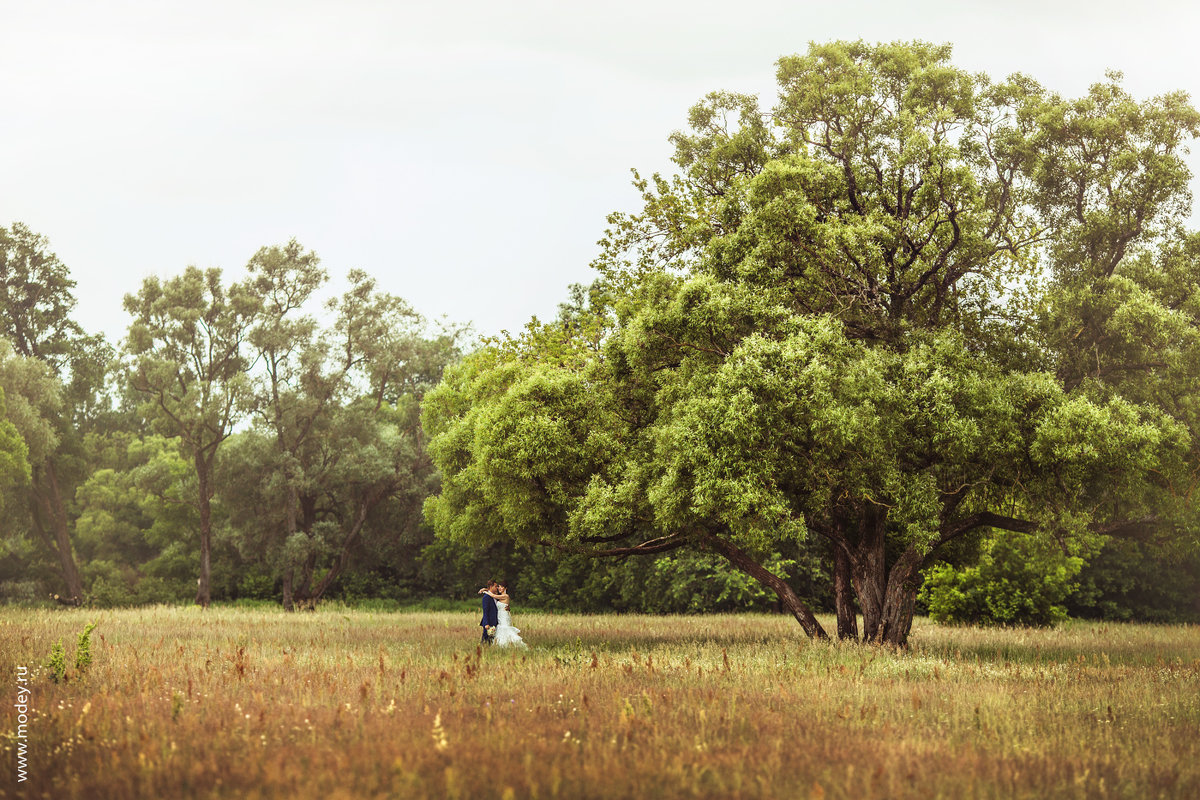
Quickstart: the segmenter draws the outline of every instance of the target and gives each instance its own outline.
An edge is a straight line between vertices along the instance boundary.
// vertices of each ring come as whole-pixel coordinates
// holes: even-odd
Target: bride
[[[510,599],[505,581],[496,583],[498,591],[494,592],[484,588],[479,590],[479,594],[487,594],[497,601],[497,618],[498,622],[493,642],[494,645],[503,647],[508,646],[523,648],[528,647],[520,635],[520,630],[512,625],[509,604]]]

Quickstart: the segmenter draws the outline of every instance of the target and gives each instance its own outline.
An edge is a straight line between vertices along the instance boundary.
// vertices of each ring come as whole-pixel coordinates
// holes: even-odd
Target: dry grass
[[[1200,628],[1075,624],[1053,631],[951,629],[918,622],[910,652],[806,641],[789,618],[762,616],[676,617],[589,617],[516,614],[532,648],[524,652],[477,649],[477,614],[459,613],[366,613],[326,608],[310,615],[232,609],[158,608],[112,612],[0,610],[0,670],[12,688],[5,702],[4,731],[14,731],[15,668],[41,664],[60,637],[72,662],[76,635],[95,618],[92,667],[58,685],[36,666],[30,730],[30,781],[16,783],[12,735],[6,735],[0,797],[91,798],[609,797],[984,798],[1200,798]]]

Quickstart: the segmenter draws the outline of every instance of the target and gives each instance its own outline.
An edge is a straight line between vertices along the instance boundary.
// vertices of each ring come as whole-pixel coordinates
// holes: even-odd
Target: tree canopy
[[[1200,116],[1180,93],[1137,102],[1112,74],[1079,99],[1062,98],[1021,75],[1000,82],[953,67],[948,46],[838,42],[778,61],[779,103],[767,113],[749,96],[714,92],[690,111],[688,131],[673,134],[677,175],[634,179],[644,202],[638,213],[612,215],[596,266],[602,276],[582,312],[485,348],[449,371],[423,412],[444,486],[425,511],[438,533],[463,542],[507,538],[600,555],[654,554],[688,546],[719,554],[772,589],[811,636],[827,635],[807,604],[763,559],[777,543],[819,536],[830,545],[840,636],[858,636],[855,611],[862,611],[864,639],[895,644],[906,642],[922,570],[955,542],[991,530],[1051,536],[1065,549],[1092,549],[1108,535],[1174,529],[1187,521],[1197,459],[1200,245],[1181,228],[1191,201],[1183,148],[1200,131]]]
[[[305,311],[316,290],[328,279],[315,256],[293,241],[282,247],[262,248],[248,263],[250,291],[259,299],[260,310],[248,338],[257,354],[251,405],[254,425],[232,441],[222,471],[232,508],[231,521],[246,549],[257,554],[269,569],[281,573],[284,607],[316,601],[343,574],[354,552],[403,535],[419,515],[413,513],[437,480],[426,453],[416,410],[425,390],[439,380],[444,363],[457,355],[458,330],[430,331],[427,322],[400,297],[379,291],[373,278],[360,270],[350,270],[348,291],[326,303],[334,322],[324,329]],[[391,505],[390,528],[377,521]]]
[[[48,240],[19,222],[0,229],[0,337],[13,358],[41,365],[51,389],[28,382],[14,391],[23,397],[23,406],[40,417],[36,426],[28,416],[21,433],[34,435],[36,440],[26,440],[30,455],[30,480],[22,486],[20,512],[9,526],[32,528],[38,548],[52,555],[57,564],[62,591],[71,603],[83,602],[83,586],[73,550],[68,505],[76,484],[83,479],[80,456],[80,437],[106,405],[105,386],[112,351],[100,336],[87,336],[70,315],[76,302],[68,269],[50,249]],[[48,428],[51,434],[34,433],[34,429]]]
[[[137,294],[126,295],[125,308],[133,317],[126,345],[133,361],[129,384],[144,397],[142,412],[162,434],[179,437],[182,447],[195,468],[197,482],[194,502],[199,516],[201,555],[196,602],[207,607],[210,601],[213,477],[216,454],[249,402],[250,382],[246,372],[250,364],[242,347],[259,306],[256,298],[242,283],[225,287],[220,270],[189,267],[180,275],[163,281],[156,277],[146,278]]]
[[[4,401],[3,389],[0,387],[0,512],[4,511],[4,505],[12,489],[28,482],[30,475],[28,460],[28,448],[15,425],[8,418],[7,408]]]

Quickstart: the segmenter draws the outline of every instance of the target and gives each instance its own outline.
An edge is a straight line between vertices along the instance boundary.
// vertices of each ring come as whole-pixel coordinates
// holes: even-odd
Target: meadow
[[[376,613],[326,606],[311,613],[286,614],[268,609],[158,607],[110,611],[0,609],[0,672],[5,678],[0,798],[601,798],[1200,798],[1200,627],[1073,623],[1053,630],[947,628],[918,619],[908,651],[805,640],[791,618],[765,615],[669,617],[556,615],[515,612],[529,650],[480,649],[475,609],[458,611]],[[20,667],[29,669],[28,780],[16,781],[16,683]],[[58,640],[65,645],[66,680],[56,683],[45,661]],[[93,621],[89,667],[75,668],[76,637]]]

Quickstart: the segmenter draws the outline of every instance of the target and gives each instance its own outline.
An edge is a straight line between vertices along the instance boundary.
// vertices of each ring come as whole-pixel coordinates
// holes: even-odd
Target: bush
[[[98,623],[92,622],[87,625],[82,633],[78,635],[75,663],[76,670],[80,673],[85,672],[92,662],[92,657],[90,649],[90,636]]]
[[[90,606],[102,608],[125,607],[159,604],[175,604],[188,602],[194,595],[194,588],[187,582],[169,580],[154,576],[141,578],[133,585],[121,577],[111,577],[102,575],[94,580],[87,598]]]
[[[379,612],[390,612],[402,610],[406,607],[399,601],[387,598],[373,598],[365,597],[361,599],[348,599],[340,601],[336,600],[326,602],[340,602],[348,608],[364,611]]]
[[[259,600],[273,600],[277,601],[281,599],[281,594],[276,591],[276,579],[268,575],[252,573],[242,577],[238,584],[237,593],[238,599]]]
[[[934,566],[926,571],[919,599],[926,604],[931,618],[940,623],[965,624],[1049,626],[1065,620],[1068,615],[1063,603],[1075,588],[1074,580],[1083,565],[1082,559],[1067,556],[1035,537],[999,533],[985,542],[977,565],[957,568],[946,564]]]
[[[374,571],[370,572],[355,572],[342,575],[337,582],[335,595],[348,602],[356,602],[368,599],[377,599],[398,600],[395,583]]]
[[[65,680],[66,664],[65,650],[60,639],[52,648],[50,655],[44,666],[49,670],[49,674],[54,683],[58,683]]]
[[[117,578],[112,578],[101,576],[94,580],[88,596],[88,604],[95,607],[104,608],[121,607],[137,605],[136,597],[132,589],[123,581]]]
[[[266,600],[247,598],[243,598],[227,601],[214,601],[214,605],[242,609],[267,610],[281,610],[281,603],[277,600]]]
[[[195,587],[185,582],[169,580],[154,576],[141,578],[133,592],[133,600],[136,605],[173,604],[189,602],[195,595]]]
[[[1068,599],[1067,607],[1072,616],[1097,619],[1166,623],[1200,623],[1200,547],[1194,539],[1180,538],[1159,544],[1123,539],[1110,539],[1083,569],[1078,577],[1079,589]]]
[[[0,602],[18,604],[25,606],[38,605],[47,605],[47,599],[50,593],[43,582],[35,579],[29,580],[14,580],[0,581]]]

